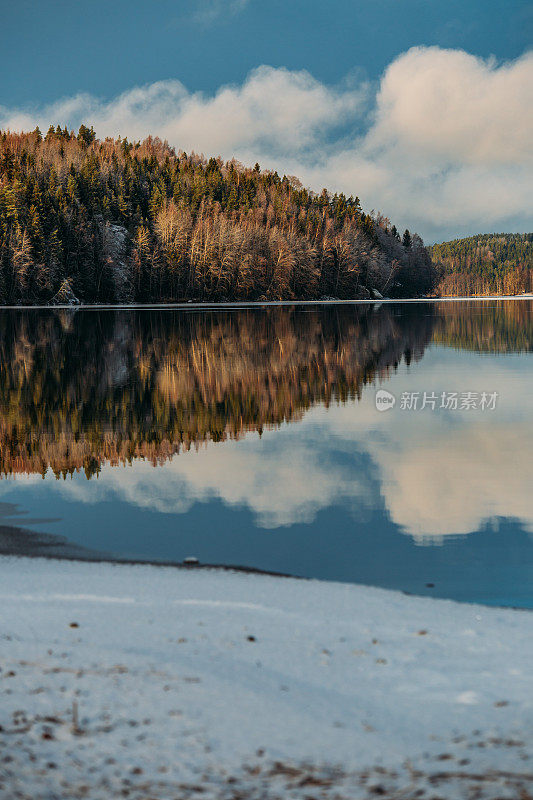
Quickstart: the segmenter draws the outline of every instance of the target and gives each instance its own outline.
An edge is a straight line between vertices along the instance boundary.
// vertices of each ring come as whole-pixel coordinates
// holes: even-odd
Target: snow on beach
[[[367,587],[211,570],[89,563],[5,557],[0,559],[0,797],[40,800],[59,798],[224,798],[492,797],[526,798],[533,794],[533,759],[529,758],[533,736],[532,613],[419,598]]]

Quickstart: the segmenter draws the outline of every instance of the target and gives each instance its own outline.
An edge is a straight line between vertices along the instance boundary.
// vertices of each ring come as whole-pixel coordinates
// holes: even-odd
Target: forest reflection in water
[[[181,311],[0,311],[0,473],[45,473],[49,467],[57,475],[83,469],[89,478],[107,461],[115,465],[144,457],[156,464],[195,444],[240,437],[243,433],[299,419],[313,405],[359,398],[365,384],[386,380],[402,360],[407,364],[421,359],[430,341],[485,352],[530,352],[533,346],[530,303],[502,301],[493,303],[355,305],[304,309],[281,308],[185,313]]]
[[[403,360],[420,359],[433,333],[435,314],[407,308],[399,315],[393,306],[368,305],[306,310],[276,307],[265,310],[221,311],[186,313],[179,311],[97,311],[1,312],[0,391],[0,471],[4,474],[23,472],[44,474],[49,467],[58,475],[82,469],[89,478],[107,461],[115,465],[144,457],[156,464],[198,443],[219,441],[300,419],[305,410],[317,404],[358,398],[366,383],[385,378]]]
[[[460,535],[491,530],[513,562],[522,562],[522,584],[531,576],[531,537],[533,515],[529,501],[532,435],[529,419],[533,389],[530,355],[533,348],[533,318],[531,301],[397,303],[209,310],[36,310],[0,312],[0,443],[1,501],[14,504],[33,515],[61,518],[61,522],[40,526],[44,532],[58,531],[81,546],[122,556],[175,560],[195,551],[205,560],[410,588],[410,582],[384,562],[380,574],[375,562],[376,548],[400,548],[398,533],[410,534],[414,543],[450,542]],[[398,399],[403,391],[496,390],[501,402],[492,413],[402,412],[398,405],[385,415],[376,411],[374,400],[378,387],[392,391]],[[345,549],[363,548],[348,571],[325,532],[333,526]],[[265,542],[257,532],[287,530],[283,540]],[[516,569],[509,567],[509,581],[516,581]],[[460,596],[458,590],[444,590],[444,596]],[[406,562],[422,556],[402,555]],[[501,548],[492,555],[502,561]]]

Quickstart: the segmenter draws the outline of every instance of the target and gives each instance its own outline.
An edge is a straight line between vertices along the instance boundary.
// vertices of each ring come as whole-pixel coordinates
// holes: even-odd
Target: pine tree
[[[426,285],[426,268],[421,266],[423,249],[407,231],[403,249],[399,246],[397,231],[389,222],[362,212],[358,196],[330,195],[325,188],[319,196],[305,189],[295,177],[285,176],[232,162],[175,152],[157,138],[131,143],[126,139],[97,141],[92,127],[81,125],[77,135],[59,126],[51,126],[42,142],[37,130],[27,134],[0,133],[0,289],[5,297],[18,297],[26,302],[46,299],[46,292],[65,276],[72,278],[75,294],[85,301],[105,300],[134,290],[137,299],[179,300],[190,296],[214,299],[224,296],[253,300],[267,293],[277,297],[311,297],[335,291],[344,297],[356,297],[361,285],[376,288],[390,286],[391,264],[399,259],[410,291],[416,292]],[[32,270],[19,269],[13,278],[13,254],[20,262],[20,236],[30,238]],[[104,241],[116,234],[124,238],[124,256],[110,267]],[[518,278],[508,278],[506,285],[518,285]]]
[[[87,147],[91,145],[95,139],[96,135],[92,125],[90,129],[83,124],[79,128],[77,139],[78,137],[78,141]]]

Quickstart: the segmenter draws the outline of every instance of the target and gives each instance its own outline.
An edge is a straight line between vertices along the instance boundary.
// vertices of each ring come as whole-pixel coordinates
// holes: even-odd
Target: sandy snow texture
[[[372,588],[215,571],[4,558],[0,559],[0,797],[37,800],[86,797],[92,800],[119,798],[363,798],[381,796],[397,798],[526,798],[533,794],[533,760],[528,757],[533,734],[532,614],[412,597]]]

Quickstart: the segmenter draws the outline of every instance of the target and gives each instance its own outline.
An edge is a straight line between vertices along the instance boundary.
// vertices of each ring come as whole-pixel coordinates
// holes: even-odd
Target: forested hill
[[[97,139],[93,129],[82,126],[77,134],[57,126],[43,136],[39,130],[20,134],[0,132],[0,304],[46,304],[59,291],[62,298],[71,292],[84,302],[142,302],[196,300],[312,299],[327,295],[343,298],[366,297],[370,288],[394,296],[418,295],[432,290],[435,272],[420,237],[407,231],[401,236],[385,217],[364,214],[358,198],[307,191],[297,179],[259,168],[176,151],[156,138],[130,144],[126,139]]]
[[[516,294],[533,291],[533,233],[525,234],[484,234],[434,245],[427,248],[440,275],[437,291],[441,295],[502,294]]]

